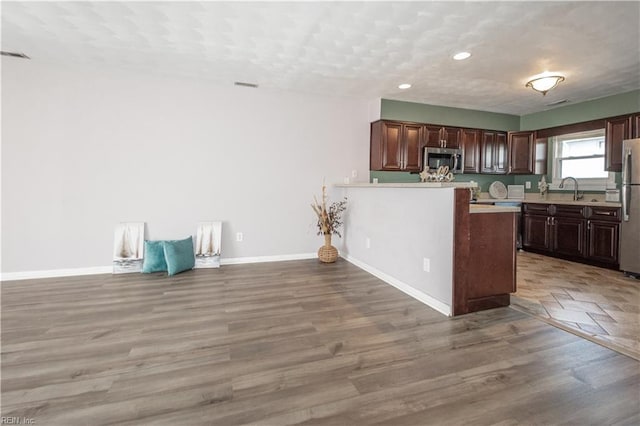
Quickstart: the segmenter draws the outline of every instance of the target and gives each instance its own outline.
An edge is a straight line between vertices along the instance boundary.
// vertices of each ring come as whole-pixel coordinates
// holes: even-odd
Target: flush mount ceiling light
[[[564,76],[558,73],[546,72],[533,77],[526,83],[525,87],[530,87],[535,90],[543,94],[543,97],[550,90],[556,86],[561,82],[565,80]]]
[[[404,89],[402,90],[409,89],[411,86],[411,84],[407,83],[403,83],[398,86],[399,89]]]
[[[464,51],[462,52],[456,53],[453,57],[454,60],[463,60],[468,58],[471,57],[471,53]]]

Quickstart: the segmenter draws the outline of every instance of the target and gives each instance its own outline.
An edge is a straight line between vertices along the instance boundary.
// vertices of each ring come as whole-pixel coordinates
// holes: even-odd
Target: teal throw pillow
[[[166,260],[168,275],[170,276],[192,269],[195,265],[195,259],[192,238],[191,236],[183,240],[176,240],[164,241],[164,255]]]
[[[150,241],[144,240],[144,257],[142,271],[144,273],[162,272],[167,271],[167,264],[165,259],[164,246],[164,241]]]

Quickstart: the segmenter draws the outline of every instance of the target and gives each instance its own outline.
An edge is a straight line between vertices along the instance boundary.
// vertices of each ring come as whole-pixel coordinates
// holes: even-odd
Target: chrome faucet
[[[567,177],[562,179],[561,183],[559,184],[559,188],[564,188],[564,185],[565,181],[570,179],[573,180],[574,184],[574,193],[573,200],[576,201],[581,199],[585,196],[584,195],[579,193],[578,190],[578,181],[573,177]]]

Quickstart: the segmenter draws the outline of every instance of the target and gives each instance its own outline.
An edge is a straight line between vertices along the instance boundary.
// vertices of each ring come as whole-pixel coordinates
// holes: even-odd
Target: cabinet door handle
[[[592,213],[600,215],[605,215],[610,216],[614,214],[614,212],[610,211],[602,211],[596,210]]]
[[[591,220],[587,221],[587,230],[590,230],[591,228],[591,221],[589,221]]]

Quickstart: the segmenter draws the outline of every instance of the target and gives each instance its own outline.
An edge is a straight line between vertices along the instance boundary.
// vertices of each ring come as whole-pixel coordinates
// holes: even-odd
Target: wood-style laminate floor
[[[558,326],[640,360],[640,280],[625,276],[620,272],[577,263],[526,252],[519,252],[517,260],[517,291],[512,298],[512,305]]]
[[[386,424],[390,425],[533,424],[640,424],[640,362],[583,339],[508,307],[453,318],[445,317],[345,261],[326,266],[313,260],[264,264],[225,266],[218,270],[195,270],[170,278],[159,275],[106,275],[2,283],[2,416],[20,416],[41,425],[139,425],[332,424],[339,425]]]

